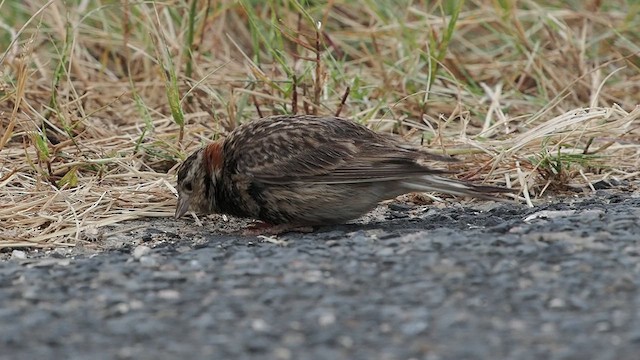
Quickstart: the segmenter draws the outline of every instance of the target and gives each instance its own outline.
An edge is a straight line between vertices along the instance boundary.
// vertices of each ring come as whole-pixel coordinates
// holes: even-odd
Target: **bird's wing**
[[[372,182],[398,180],[422,175],[443,173],[444,171],[429,168],[417,163],[416,159],[424,157],[420,150],[405,148],[385,137],[368,138],[366,135],[364,139],[349,137],[319,141],[310,138],[302,139],[281,138],[276,141],[271,141],[267,138],[259,139],[264,143],[252,148],[270,149],[261,153],[245,153],[240,156],[238,166],[243,167],[242,172],[252,175],[254,179],[264,183],[279,184],[293,183],[336,184]]]

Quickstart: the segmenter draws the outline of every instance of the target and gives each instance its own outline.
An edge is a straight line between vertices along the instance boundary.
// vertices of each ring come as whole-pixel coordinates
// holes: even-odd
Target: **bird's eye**
[[[191,192],[193,190],[192,185],[192,183],[190,182],[186,182],[184,185],[184,187],[186,191]]]

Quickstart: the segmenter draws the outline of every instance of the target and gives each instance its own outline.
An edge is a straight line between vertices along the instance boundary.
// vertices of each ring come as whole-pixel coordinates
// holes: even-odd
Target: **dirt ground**
[[[194,219],[155,219],[125,223],[96,234],[96,241],[75,248],[0,253],[0,359],[165,359],[186,358],[245,359],[637,359],[640,341],[640,192],[629,190],[605,190],[542,202],[535,207],[488,202],[417,206],[394,201],[352,224],[320,228],[312,233],[290,233],[275,237],[244,237],[236,234],[247,222],[217,217],[200,219],[204,225],[198,227]]]

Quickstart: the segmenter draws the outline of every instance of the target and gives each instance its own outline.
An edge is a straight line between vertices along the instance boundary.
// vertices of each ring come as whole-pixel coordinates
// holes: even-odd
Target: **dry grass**
[[[99,237],[102,226],[136,218],[172,215],[175,199],[172,176],[166,173],[192,150],[256,116],[285,113],[340,114],[382,131],[392,131],[468,161],[457,166],[462,178],[521,187],[528,204],[546,193],[578,188],[588,192],[592,182],[608,178],[637,180],[640,161],[640,109],[639,4],[622,1],[521,1],[448,1],[340,0],[325,2],[286,0],[268,1],[231,0],[140,2],[124,0],[23,2],[0,1],[0,49],[7,49],[0,57],[0,247],[72,245]]]

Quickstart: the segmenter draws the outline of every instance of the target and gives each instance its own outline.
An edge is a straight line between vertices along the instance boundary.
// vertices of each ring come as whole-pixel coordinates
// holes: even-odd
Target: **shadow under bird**
[[[451,158],[432,154],[390,135],[377,133],[364,126],[343,118],[324,116],[297,115],[293,116],[273,116],[252,121],[239,126],[226,137],[194,152],[179,166],[177,188],[179,197],[174,217],[180,218],[189,210],[202,214],[218,213],[260,220],[271,225],[297,227],[343,223],[359,217],[376,207],[379,202],[412,192],[438,192],[456,195],[498,200],[493,194],[514,192],[506,188],[473,184],[440,176],[446,171],[430,168],[427,163],[435,161],[452,161]]]

